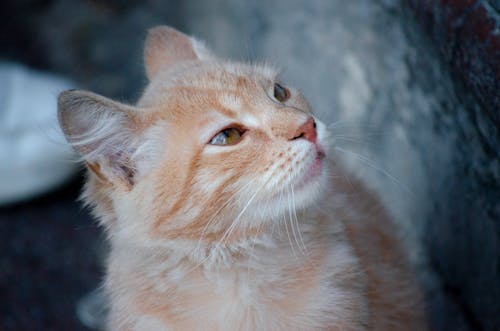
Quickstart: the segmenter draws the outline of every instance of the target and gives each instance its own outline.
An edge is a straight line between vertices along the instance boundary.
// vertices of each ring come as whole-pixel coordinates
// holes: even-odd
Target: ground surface
[[[6,331],[37,330],[87,330],[78,322],[75,312],[76,301],[97,286],[101,278],[101,244],[100,231],[76,200],[80,189],[80,181],[75,181],[51,194],[36,200],[0,209],[0,330]]]

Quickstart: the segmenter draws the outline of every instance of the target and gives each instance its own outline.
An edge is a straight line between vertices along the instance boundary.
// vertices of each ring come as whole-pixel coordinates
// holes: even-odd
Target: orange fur
[[[59,121],[68,139],[82,155],[90,171],[84,196],[107,231],[111,245],[106,280],[111,309],[108,325],[111,330],[426,330],[417,286],[397,241],[391,221],[376,197],[331,158],[326,129],[312,114],[307,103],[298,91],[290,88],[286,100],[278,101],[273,93],[278,77],[271,68],[218,60],[198,42],[171,28],[160,27],[151,30],[146,43],[145,56],[146,70],[150,82],[136,107],[126,106],[87,92],[69,90],[59,97]],[[212,138],[226,128],[234,128],[244,135],[235,145],[220,146],[209,144]]]

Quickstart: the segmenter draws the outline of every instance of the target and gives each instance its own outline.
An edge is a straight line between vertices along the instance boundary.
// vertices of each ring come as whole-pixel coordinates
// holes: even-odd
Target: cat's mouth
[[[307,166],[303,175],[303,176],[298,183],[296,187],[300,190],[300,189],[305,188],[309,184],[320,176],[322,172],[325,155],[325,152],[321,148],[317,147],[315,152],[316,154],[314,159],[309,166]]]

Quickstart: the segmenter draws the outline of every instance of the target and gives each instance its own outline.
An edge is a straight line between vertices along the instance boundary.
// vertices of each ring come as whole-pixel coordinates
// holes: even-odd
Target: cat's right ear
[[[137,130],[140,112],[133,107],[116,102],[91,92],[79,90],[69,90],[61,93],[58,98],[58,115],[59,123],[67,140],[82,157],[86,163],[90,171],[94,172],[100,179],[110,182],[120,182],[129,186],[133,186],[136,169],[134,157],[138,144]]]
[[[144,59],[147,77],[150,81],[160,70],[166,69],[172,66],[185,61],[193,61],[197,60],[204,61],[211,60],[213,56],[210,51],[206,48],[202,42],[186,35],[176,29],[166,26],[158,26],[149,30],[145,44],[144,55]]]

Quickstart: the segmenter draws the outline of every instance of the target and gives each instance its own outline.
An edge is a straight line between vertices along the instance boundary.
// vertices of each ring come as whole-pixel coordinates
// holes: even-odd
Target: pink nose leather
[[[316,123],[312,117],[309,117],[307,121],[298,128],[292,139],[304,138],[313,143],[316,143],[317,137]]]

